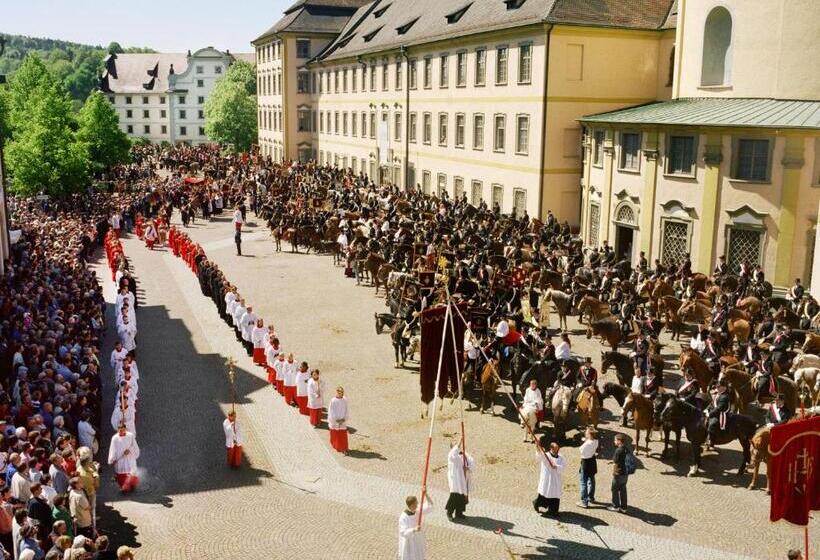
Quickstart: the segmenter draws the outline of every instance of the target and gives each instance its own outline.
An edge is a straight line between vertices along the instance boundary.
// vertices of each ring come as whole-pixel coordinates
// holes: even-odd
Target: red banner
[[[820,416],[794,421],[772,427],[769,450],[771,456],[767,474],[770,480],[771,497],[770,520],[774,522],[783,519],[797,525],[807,526],[810,511],[820,509],[820,477],[818,471],[820,456]]]
[[[421,351],[420,372],[421,400],[425,403],[432,402],[434,395],[439,362],[439,356],[442,351],[442,332],[445,327],[446,306],[425,309],[421,315]],[[453,321],[454,337],[448,320],[446,327],[447,331],[444,337],[443,353],[441,357],[441,373],[438,386],[438,393],[440,398],[448,393],[457,391],[459,377],[463,367],[463,346],[465,326],[458,314],[453,311]],[[459,308],[462,314],[466,314],[466,306],[462,304]],[[452,344],[455,337],[455,348]]]

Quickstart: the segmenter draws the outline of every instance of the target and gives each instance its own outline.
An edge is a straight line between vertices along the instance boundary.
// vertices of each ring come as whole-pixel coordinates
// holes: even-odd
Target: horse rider
[[[790,330],[787,325],[781,325],[778,332],[774,336],[770,348],[772,360],[776,363],[781,363],[786,354],[791,343]]]
[[[689,347],[694,350],[699,354],[697,355],[701,355],[705,347],[706,341],[709,335],[709,331],[704,325],[700,325],[694,337],[690,338]]]
[[[576,375],[571,368],[567,359],[561,362],[561,368],[558,374],[558,376],[554,384],[544,402],[550,403],[558,387],[564,386],[574,390],[576,383]]]
[[[712,312],[712,316],[711,325],[714,330],[722,334],[728,333],[728,310],[725,301],[719,301]]]
[[[701,390],[701,389],[697,380],[694,376],[692,369],[688,367],[683,372],[684,377],[682,385],[676,390],[676,396],[689,404],[699,408],[699,403],[701,402],[697,397]]]
[[[804,330],[810,330],[813,319],[820,311],[820,307],[814,297],[810,293],[803,296],[802,306],[800,309],[800,328]]]
[[[721,278],[729,273],[729,269],[725,256],[721,255],[719,258],[719,261],[713,273],[714,278],[717,280]]]
[[[726,417],[730,410],[731,401],[728,392],[728,385],[726,381],[722,379],[717,382],[717,391],[713,398],[712,402],[706,411],[707,419],[707,430],[710,436],[714,434],[719,430],[724,429],[726,424]]]
[[[773,373],[774,363],[771,358],[771,354],[769,348],[761,348],[760,359],[754,367],[755,371],[753,381],[756,392],[756,400],[758,404],[765,398],[776,391],[776,386],[774,380]]]
[[[638,265],[637,267],[638,271],[644,273],[648,271],[648,261],[646,257],[645,252],[641,251],[639,257]]]
[[[621,288],[621,284],[620,279],[616,278],[613,281],[613,288],[609,300],[610,311],[612,315],[618,316],[623,306],[625,298],[623,290]]]
[[[621,308],[621,312],[619,315],[618,322],[623,338],[627,339],[632,330],[632,323],[637,309],[635,303],[634,296],[630,294],[624,303]]]
[[[721,351],[713,335],[709,334],[706,339],[701,355],[701,356],[710,368],[715,373],[716,377],[720,370],[720,361]]]
[[[603,400],[602,396],[599,391],[597,386],[598,374],[597,370],[593,367],[591,357],[586,357],[583,365],[579,368],[576,386],[581,390],[587,388],[591,388],[595,395],[599,399],[599,403],[602,404]]]
[[[741,364],[749,371],[760,359],[760,348],[754,340],[749,340],[745,346],[741,360]]]
[[[587,287],[581,283],[580,279],[577,275],[572,278],[570,286],[571,298],[571,309],[577,309],[579,303]]]
[[[805,291],[801,283],[800,278],[796,278],[792,287],[787,291],[786,298],[790,303],[792,311],[796,313],[801,302],[803,298]]]
[[[644,375],[647,373],[649,364],[649,358],[648,354],[649,348],[649,344],[644,333],[640,332],[634,343],[634,349],[631,355],[635,362],[636,368]]]
[[[643,394],[649,398],[654,399],[663,385],[662,380],[662,374],[657,374],[655,368],[650,366],[647,373],[643,388]]]
[[[769,340],[774,336],[775,324],[771,310],[767,310],[762,321],[757,328],[757,335],[760,339],[760,344],[764,341]]]
[[[793,413],[785,404],[785,398],[782,393],[778,393],[774,403],[771,403],[767,409],[766,416],[766,425],[770,427],[783,424],[789,421],[792,417]]]
[[[604,302],[608,301],[611,293],[612,284],[612,280],[610,271],[606,270],[601,281],[599,286],[600,300]]]

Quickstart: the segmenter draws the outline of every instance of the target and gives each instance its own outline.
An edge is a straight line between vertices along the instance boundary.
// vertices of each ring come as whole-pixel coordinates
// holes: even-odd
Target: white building
[[[107,95],[118,114],[122,130],[134,138],[144,138],[155,143],[166,141],[171,143],[182,142],[197,144],[206,143],[204,106],[208,95],[217,81],[235,60],[243,60],[255,64],[255,55],[251,53],[234,54],[207,47],[192,53],[134,53],[112,54],[105,59],[106,70],[100,80],[100,90]]]

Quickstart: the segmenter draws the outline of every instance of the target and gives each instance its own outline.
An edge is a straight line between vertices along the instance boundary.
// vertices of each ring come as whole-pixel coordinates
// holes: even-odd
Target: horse
[[[375,327],[377,335],[382,333],[382,331],[385,326],[392,329],[392,327],[397,323],[398,317],[390,313],[374,313],[375,323]]]
[[[541,359],[534,361],[526,371],[520,375],[519,388],[522,394],[525,393],[532,379],[536,380],[539,388],[546,388],[553,387],[557,379],[560,368],[558,361]]]
[[[602,351],[601,356],[601,374],[604,375],[610,367],[614,365],[616,376],[620,384],[626,387],[630,387],[634,373],[634,363],[630,357],[615,351]]]
[[[652,400],[645,396],[631,391],[626,397],[622,411],[624,419],[630,411],[633,413],[633,420],[635,432],[635,455],[638,455],[640,450],[640,437],[641,431],[645,432],[646,451],[648,455],[652,431],[654,427],[654,410]]]
[[[484,367],[480,376],[481,386],[481,392],[480,413],[483,414],[485,409],[485,399],[489,400],[491,416],[495,415],[494,409],[495,395],[499,385],[499,379],[496,373],[498,362],[497,358],[493,357]]]
[[[578,309],[582,317],[586,315],[588,324],[611,316],[609,305],[601,302],[596,298],[590,295],[584,295],[578,305]]]
[[[562,385],[555,390],[551,400],[551,407],[556,437],[561,440],[565,439],[566,427],[572,402],[572,388]]]
[[[370,252],[367,257],[362,263],[364,270],[368,272],[369,276],[376,287],[377,291],[379,282],[377,276],[379,269],[385,262],[384,258],[376,253]]]
[[[390,335],[392,344],[394,349],[395,359],[394,368],[403,367],[407,356],[408,337],[407,337],[405,332],[407,325],[406,321],[400,319],[395,322],[391,328]]]
[[[670,433],[674,432],[676,437],[675,448],[675,458],[679,460],[680,454],[680,441],[683,424],[676,419],[668,418],[665,422],[662,418],[662,413],[669,399],[676,397],[671,393],[663,392],[658,394],[658,397],[654,400],[653,407],[654,414],[653,415],[655,426],[661,429],[664,435],[664,447],[660,456],[663,460],[667,455],[669,445]]]
[[[769,462],[770,458],[769,447],[771,428],[765,424],[755,432],[751,440],[752,450],[751,457],[752,477],[748,489],[756,489],[759,470],[761,463],[765,463],[767,470],[766,494],[770,494],[770,485]]]
[[[802,346],[802,350],[804,354],[820,354],[820,334],[816,334],[811,332],[806,332],[805,340]]]
[[[737,303],[735,307],[740,310],[745,311],[752,317],[758,316],[761,310],[762,306],[760,299],[754,296],[749,296],[742,299]]]
[[[697,300],[691,300],[684,303],[679,309],[678,314],[683,321],[693,320],[698,323],[706,323],[711,317],[711,309],[707,306]]]
[[[661,423],[670,425],[673,429],[677,426],[682,426],[691,445],[691,451],[692,455],[690,468],[687,476],[694,476],[700,469],[702,446],[708,437],[703,422],[703,414],[701,410],[680,398],[675,397],[667,399],[659,417]]]
[[[622,339],[621,328],[615,320],[610,318],[606,319],[596,320],[589,323],[586,334],[587,339],[591,339],[593,335],[598,336],[611,347],[613,352],[617,352],[618,346]]]
[[[623,407],[627,396],[631,391],[629,387],[611,382],[606,382],[603,387],[602,396],[602,400],[605,400],[610,397],[615,399],[619,406]],[[626,426],[626,416],[624,416],[622,420],[622,426]]]
[[[513,400],[516,400],[516,385],[521,378],[530,367],[532,360],[532,355],[527,347],[519,344],[513,350],[509,365],[510,377],[512,388],[512,392]]]
[[[582,389],[575,399],[578,413],[582,424],[586,426],[591,426],[597,428],[601,406],[595,390],[589,387]]]
[[[572,296],[562,291],[551,288],[549,288],[545,293],[544,297],[547,302],[551,301],[554,305],[559,318],[559,329],[563,327],[564,330],[568,330],[567,321],[567,317],[571,312],[572,307],[571,302]]]
[[[651,299],[656,302],[663,297],[669,295],[674,295],[674,288],[664,280],[660,277],[655,284],[651,294]]]
[[[535,443],[535,431],[538,425],[538,418],[536,409],[530,407],[522,408],[519,410],[520,414],[520,424],[525,432],[523,442],[528,443],[528,436],[532,435],[532,442]]]
[[[731,340],[736,339],[739,344],[747,344],[751,330],[750,322],[746,319],[740,318],[728,319],[727,324],[729,334],[728,341],[731,342]]]
[[[387,290],[388,281],[390,274],[396,269],[393,265],[389,263],[382,263],[378,268],[375,275],[373,277],[376,294],[378,294],[380,285],[385,287],[385,293]]]
[[[680,319],[679,310],[683,303],[681,300],[671,295],[661,297],[658,301],[658,311],[659,315],[666,313],[666,327],[672,334],[672,340],[679,340],[681,332],[685,330],[685,323]]]
[[[735,367],[729,367],[722,370],[718,378],[726,380],[735,397],[734,401],[738,411],[742,413],[746,411],[747,405],[754,401],[755,397],[755,390],[752,382],[753,376],[745,371]]]
[[[698,273],[691,274],[690,278],[690,282],[692,289],[696,292],[704,292],[707,288],[707,284],[709,280],[708,276],[702,273]]]
[[[695,350],[688,348],[681,352],[678,365],[681,372],[690,367],[701,388],[708,388],[713,380],[714,374],[712,370],[709,366],[700,356]]]
[[[724,445],[730,443],[736,439],[739,440],[743,452],[740,466],[736,475],[741,476],[746,472],[746,468],[750,461],[751,440],[757,428],[757,423],[752,417],[741,414],[728,414],[726,421],[725,428],[712,431],[708,435],[712,446]]]

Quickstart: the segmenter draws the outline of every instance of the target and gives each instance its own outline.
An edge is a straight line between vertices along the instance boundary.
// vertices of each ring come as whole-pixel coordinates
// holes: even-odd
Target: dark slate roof
[[[684,98],[675,100],[660,102],[582,117],[579,121],[595,124],[640,125],[703,126],[722,126],[764,128],[820,129],[820,101],[754,98]]]
[[[361,7],[321,57],[329,60],[397,48],[402,45],[409,46],[444,39],[544,22],[559,24],[601,26],[636,29],[659,30],[667,22],[674,0],[526,0],[515,2],[511,0],[375,0],[371,3]],[[453,23],[448,23],[448,17],[466,7],[466,11]],[[398,29],[412,21],[416,22],[403,34],[399,34]],[[510,3],[518,3],[518,8],[508,9]]]
[[[328,33],[337,34],[343,29],[356,9],[370,0],[300,0],[285,11],[284,16],[258,37],[251,42],[254,43],[280,32],[307,33]]]

